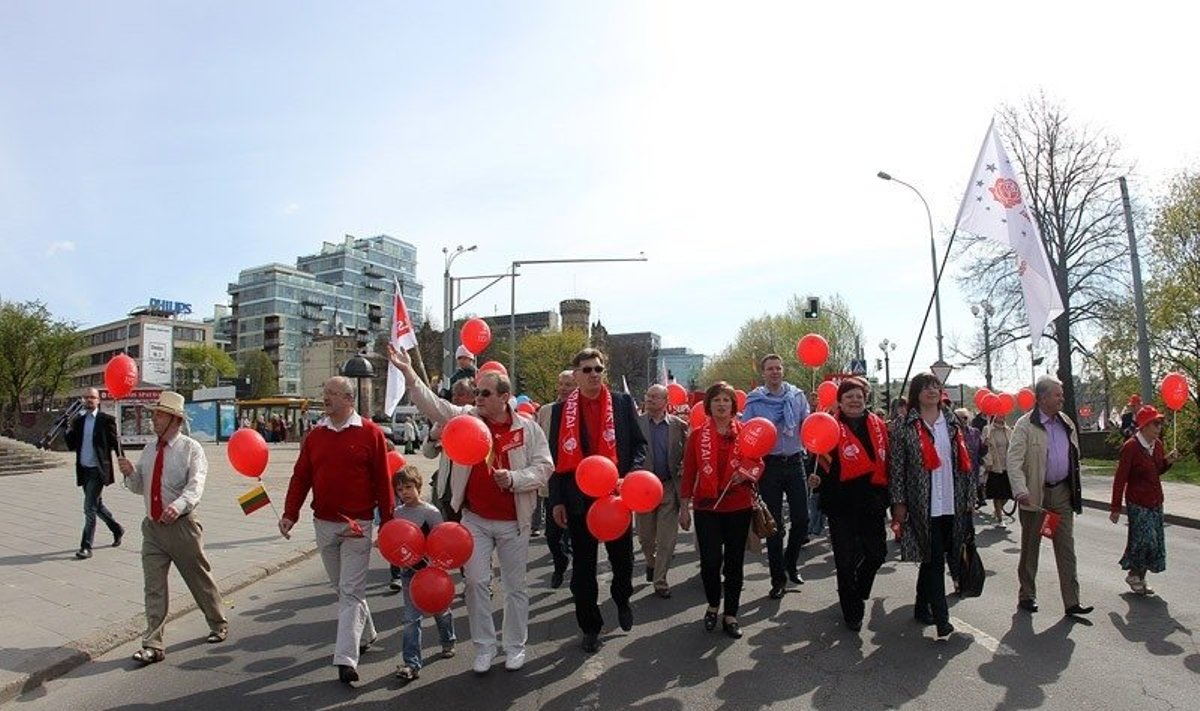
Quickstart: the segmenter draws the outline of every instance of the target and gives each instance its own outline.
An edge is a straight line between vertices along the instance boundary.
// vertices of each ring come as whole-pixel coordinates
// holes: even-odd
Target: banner
[[[173,347],[173,328],[169,325],[150,323],[142,323],[141,379],[145,382],[166,387],[172,387]]]

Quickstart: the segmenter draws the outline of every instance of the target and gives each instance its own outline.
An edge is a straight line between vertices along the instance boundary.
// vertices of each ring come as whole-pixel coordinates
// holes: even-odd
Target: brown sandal
[[[228,629],[223,629],[218,631],[212,631],[206,638],[206,643],[213,644],[222,642],[226,640],[228,636]]]
[[[165,658],[164,650],[152,648],[142,648],[133,654],[131,658],[144,666],[163,661]]]

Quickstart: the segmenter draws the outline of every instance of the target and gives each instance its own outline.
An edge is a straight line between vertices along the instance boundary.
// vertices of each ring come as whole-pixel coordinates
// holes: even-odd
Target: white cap
[[[473,361],[475,360],[475,355],[468,349],[465,346],[461,345],[456,350],[455,358],[460,358],[464,357],[469,358]]]

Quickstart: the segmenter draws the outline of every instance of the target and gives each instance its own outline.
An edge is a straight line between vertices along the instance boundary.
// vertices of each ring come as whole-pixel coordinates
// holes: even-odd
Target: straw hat
[[[161,411],[176,417],[185,418],[184,399],[182,395],[178,393],[170,391],[164,391],[160,393],[158,402],[149,408],[153,411]]]

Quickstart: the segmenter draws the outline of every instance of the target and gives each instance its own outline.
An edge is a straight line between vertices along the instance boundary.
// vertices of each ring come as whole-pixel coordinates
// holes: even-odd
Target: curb
[[[0,705],[6,704],[24,693],[38,688],[46,682],[63,675],[128,642],[138,638],[144,632],[145,620],[144,614],[139,614],[125,621],[115,623],[83,640],[76,641],[30,658],[22,666],[33,670],[25,672],[19,670],[16,678],[0,687]],[[313,556],[318,550],[315,545],[269,565],[254,567],[234,573],[217,583],[223,598],[284,569],[304,561]],[[168,602],[172,609],[167,618],[168,623],[198,608],[190,593],[184,593]]]
[[[1200,520],[1175,514],[1164,513],[1163,517],[1164,523],[1185,528],[1200,530]],[[1100,510],[1109,512],[1110,502],[1083,498],[1082,503],[1083,507]]]

